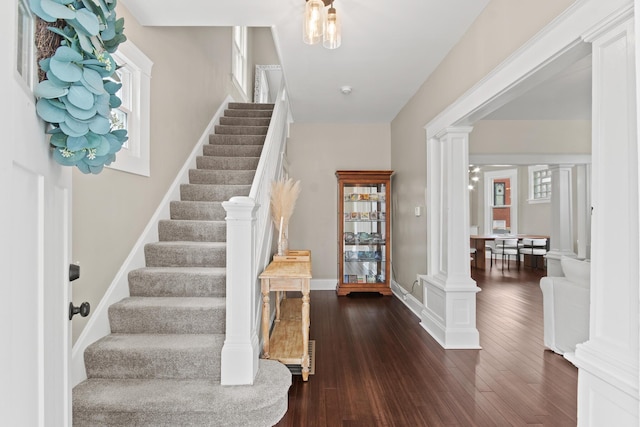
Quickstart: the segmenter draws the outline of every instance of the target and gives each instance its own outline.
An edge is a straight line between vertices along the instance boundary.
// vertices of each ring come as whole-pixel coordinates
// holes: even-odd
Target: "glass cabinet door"
[[[387,283],[385,264],[387,259],[386,248],[386,184],[372,184],[353,186],[344,186],[343,241],[343,283]]]

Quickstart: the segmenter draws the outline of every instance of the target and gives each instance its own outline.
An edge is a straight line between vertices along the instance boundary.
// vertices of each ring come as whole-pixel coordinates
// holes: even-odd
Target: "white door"
[[[0,262],[2,282],[0,286],[0,391],[0,424],[20,426],[70,426],[70,393],[69,382],[70,324],[67,313],[70,296],[68,269],[70,249],[70,207],[71,171],[58,165],[52,160],[44,134],[43,124],[36,118],[33,95],[18,70],[18,0],[1,1],[0,12],[4,35],[0,40],[0,53],[3,59],[0,74],[2,89],[2,130],[0,157]]]

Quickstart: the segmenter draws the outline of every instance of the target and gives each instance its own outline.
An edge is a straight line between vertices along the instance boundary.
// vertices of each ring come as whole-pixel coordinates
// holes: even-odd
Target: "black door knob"
[[[87,317],[89,315],[90,311],[90,304],[87,302],[83,302],[79,307],[75,307],[72,302],[69,305],[69,320],[71,320],[72,319],[74,315],[79,314],[83,317]]]
[[[80,276],[80,266],[77,264],[70,264],[69,267],[69,281],[73,281],[78,279]]]

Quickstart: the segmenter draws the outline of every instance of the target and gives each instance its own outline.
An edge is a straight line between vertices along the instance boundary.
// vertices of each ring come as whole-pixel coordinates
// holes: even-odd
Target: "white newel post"
[[[421,314],[421,324],[443,347],[449,349],[479,349],[479,335],[476,325],[476,293],[480,290],[470,276],[468,170],[468,143],[471,127],[457,127],[447,129],[435,137],[427,140],[427,218],[428,226],[427,245],[428,251],[427,274],[418,276],[424,291],[424,307]]]
[[[255,230],[257,205],[254,200],[248,197],[234,197],[222,204],[227,214],[226,218],[227,226],[227,253],[226,264],[227,268],[226,285],[226,336],[222,351],[221,368],[221,385],[240,385],[253,384],[258,369],[259,345],[255,317],[255,304],[254,299],[256,283],[256,268],[254,259],[256,234]]]
[[[547,270],[548,276],[556,277],[563,276],[560,260],[562,256],[576,257],[573,247],[573,218],[572,171],[573,165],[550,165],[549,169],[551,173],[552,186],[551,203],[551,223],[550,250],[547,255]]]
[[[633,9],[629,8],[619,15],[612,17],[584,38],[593,45],[593,144],[592,222],[590,335],[586,343],[578,345],[573,359],[578,367],[578,426],[638,426],[640,422],[639,411],[639,242],[638,154],[637,133],[635,47]]]

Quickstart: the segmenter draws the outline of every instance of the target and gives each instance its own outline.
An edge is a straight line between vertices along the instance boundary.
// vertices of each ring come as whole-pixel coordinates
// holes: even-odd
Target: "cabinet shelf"
[[[346,295],[352,292],[379,292],[385,295],[390,295],[390,267],[388,261],[390,242],[391,184],[390,179],[393,171],[336,171],[338,183],[338,262],[339,278],[336,290],[339,295]]]

